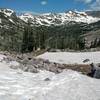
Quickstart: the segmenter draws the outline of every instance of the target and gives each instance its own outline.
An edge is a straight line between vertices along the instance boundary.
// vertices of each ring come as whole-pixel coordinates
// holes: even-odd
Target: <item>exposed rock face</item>
[[[85,47],[87,48],[91,48],[100,47],[100,30],[99,29],[97,30],[91,31],[83,35],[82,35],[85,39]]]
[[[91,66],[91,71],[90,76],[95,78],[100,79],[100,69],[99,64],[95,64],[94,63],[90,64]]]
[[[100,68],[99,68],[95,71],[94,78],[100,79]]]

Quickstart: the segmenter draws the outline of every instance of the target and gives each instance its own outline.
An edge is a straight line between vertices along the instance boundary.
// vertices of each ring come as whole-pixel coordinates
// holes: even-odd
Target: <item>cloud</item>
[[[48,1],[44,0],[42,2],[41,0],[41,5],[46,5],[48,3],[46,2]]]
[[[85,3],[88,7],[89,10],[100,10],[100,0],[76,0],[74,1],[81,2]]]
[[[90,5],[90,9],[95,10],[100,10],[100,0],[97,0]]]
[[[92,2],[94,0],[76,0],[74,1],[81,2],[85,2],[83,3],[88,4]]]

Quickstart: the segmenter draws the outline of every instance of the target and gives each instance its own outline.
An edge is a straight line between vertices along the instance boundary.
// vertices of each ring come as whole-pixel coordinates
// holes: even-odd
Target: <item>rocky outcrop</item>
[[[93,63],[91,65],[91,73],[92,77],[99,79],[100,79],[100,64],[97,65]]]
[[[15,69],[20,69],[26,72],[38,73],[40,70],[45,70],[56,73],[60,73],[64,70],[67,69],[71,69],[82,73],[88,75],[86,74],[90,73],[91,69],[90,70],[90,65],[83,65],[71,64],[73,65],[69,64],[60,64],[48,61],[49,60],[37,59],[32,56],[32,54],[22,54],[24,55],[20,54],[21,55],[16,54],[12,54],[5,52],[5,53],[3,52],[1,53],[7,57],[2,60],[3,61],[4,61],[9,64],[10,68]]]
[[[89,65],[83,64],[84,65],[80,64],[60,64],[52,62],[48,61],[50,60],[44,60],[39,58],[35,58],[31,55],[33,54],[22,54],[18,55],[17,53],[17,55],[8,53],[9,52],[1,52],[0,54],[1,54],[5,55],[1,61],[0,62],[6,62],[9,66],[10,68],[15,69],[20,69],[26,72],[37,73],[42,70],[44,70],[52,72],[58,74],[56,73],[61,73],[63,70],[72,69],[72,70],[80,72],[91,77],[93,77],[99,79],[100,77],[100,64],[94,64],[94,63]],[[83,61],[84,63],[89,61],[89,59],[86,59]],[[45,81],[49,81],[48,77],[46,80],[45,78]]]

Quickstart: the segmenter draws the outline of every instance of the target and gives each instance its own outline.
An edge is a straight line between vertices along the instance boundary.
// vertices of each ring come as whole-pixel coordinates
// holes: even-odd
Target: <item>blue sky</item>
[[[0,8],[9,8],[19,12],[31,12],[35,13],[33,12],[39,13],[54,12],[63,12],[69,10],[74,10],[76,9],[81,11],[84,10],[100,10],[100,0],[0,0]]]

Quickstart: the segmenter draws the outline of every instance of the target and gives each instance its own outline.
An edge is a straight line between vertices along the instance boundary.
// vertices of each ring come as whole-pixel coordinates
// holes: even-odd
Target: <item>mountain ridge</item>
[[[27,13],[20,16],[18,17],[21,19],[26,22],[28,22],[28,20],[30,20],[32,24],[47,25],[53,25],[51,24],[55,25],[59,25],[66,24],[73,21],[74,22],[79,22],[80,24],[80,22],[84,23],[88,23],[88,24],[96,22],[100,20],[100,18],[98,17],[93,17],[84,12],[73,11],[69,11],[65,13],[46,13],[38,15],[34,15]]]
[[[88,12],[90,11],[85,12],[73,11],[68,11],[64,13],[46,13],[35,15],[34,15],[31,13],[24,13],[20,15],[17,15],[16,12],[10,9],[6,9],[5,7],[5,9],[1,8],[0,10],[0,14],[4,14],[4,15],[7,19],[9,16],[9,19],[8,20],[12,23],[16,23],[16,21],[11,18],[20,19],[22,21],[24,21],[26,23],[30,22],[32,25],[43,25],[47,26],[54,25],[61,25],[68,24],[69,22],[84,23],[91,24],[89,23],[94,23],[100,20],[100,16],[96,16],[96,12],[94,10],[94,14],[95,14],[93,17],[93,12]],[[2,20],[0,17],[0,22],[1,24]]]

